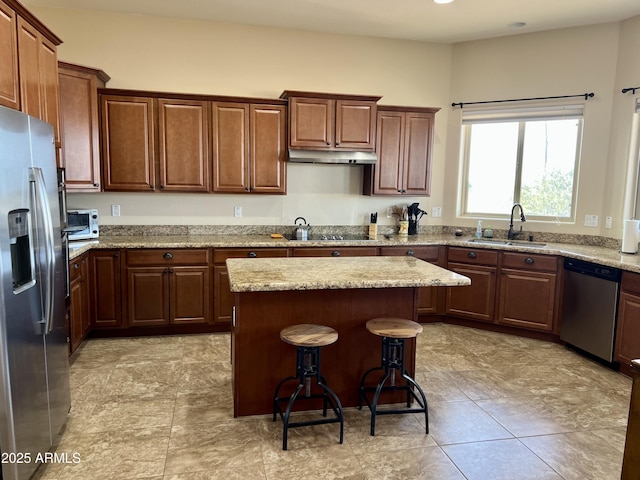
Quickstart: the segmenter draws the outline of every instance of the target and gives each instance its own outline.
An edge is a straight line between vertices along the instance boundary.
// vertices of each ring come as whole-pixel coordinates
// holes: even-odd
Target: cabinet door
[[[334,121],[335,101],[331,99],[305,98],[294,97],[290,99],[289,108],[289,118],[290,138],[289,145],[294,148],[306,148],[329,149],[333,147],[334,139]]]
[[[127,292],[126,296],[127,306],[127,322],[129,326],[152,326],[169,324],[169,269],[165,267],[128,267],[127,272]]]
[[[91,322],[93,328],[116,328],[122,326],[121,276],[120,253],[116,250],[99,250],[90,252],[91,262],[91,291],[90,302],[92,307]]]
[[[212,107],[213,113],[213,177],[214,183],[213,190],[217,192],[225,192],[234,193],[246,192],[250,191],[249,176],[249,105],[240,103],[214,103]]]
[[[555,299],[557,278],[557,274],[509,269],[501,269],[500,303],[497,322],[501,324],[549,332],[553,331],[555,323]]]
[[[376,116],[377,107],[375,102],[347,100],[335,100],[336,114],[335,147],[339,149],[370,151],[374,151],[375,148]]]
[[[7,4],[0,0],[0,105],[18,110],[20,105],[19,92],[18,57],[17,34],[17,18],[15,13]]]
[[[631,360],[640,358],[640,296],[622,291],[619,296],[618,319],[616,335],[615,352],[615,360],[625,365],[630,365]]]
[[[76,350],[89,331],[90,327],[90,322],[88,281],[88,257],[86,254],[81,257],[69,262],[70,292],[70,326],[71,352]]]
[[[20,17],[18,17],[17,28],[18,26],[18,52],[20,84],[21,110],[26,114],[41,118],[41,97],[39,60],[40,52],[40,36],[36,29]]]
[[[405,137],[404,132],[405,115],[401,112],[390,111],[378,112],[377,149],[378,161],[375,166],[367,166],[365,175],[373,178],[365,179],[365,193],[398,195],[402,193],[403,162]]]
[[[41,119],[50,124],[54,127],[54,135],[56,147],[60,148],[61,144],[60,140],[59,107],[59,89],[57,53],[56,46],[48,40],[41,36],[39,40],[39,71],[41,94]]]
[[[66,190],[86,192],[100,191],[99,125],[98,114],[97,83],[96,76],[87,73],[60,67],[59,72],[61,137],[62,149],[61,166],[65,168]]]
[[[170,323],[175,324],[200,324],[209,323],[210,317],[210,303],[211,299],[210,295],[209,266],[203,266],[201,267],[170,267]]]
[[[402,192],[409,195],[430,195],[431,173],[431,163],[433,139],[433,114],[423,114],[408,112],[405,114],[404,149],[404,157],[402,177]]]
[[[154,161],[155,157],[154,144],[154,107],[152,98],[104,95],[101,97],[103,174],[105,191],[147,191],[155,189],[155,168]]]
[[[209,190],[210,167],[209,140],[209,103],[197,101],[158,99],[159,171],[160,175],[159,188],[166,191],[205,192]]]
[[[214,302],[214,312],[213,323],[222,324],[227,324],[231,323],[232,311],[234,300],[234,294],[230,291],[228,275],[226,266],[215,266],[213,269],[214,295],[213,304]]]
[[[461,317],[487,322],[493,323],[494,319],[496,286],[496,268],[487,266],[449,263],[447,268],[450,270],[468,277],[471,279],[471,285],[463,287],[447,287],[446,301],[445,310],[446,314]]]
[[[286,107],[271,105],[250,105],[250,137],[251,141],[250,160],[250,186],[252,192],[263,193],[286,193]]]

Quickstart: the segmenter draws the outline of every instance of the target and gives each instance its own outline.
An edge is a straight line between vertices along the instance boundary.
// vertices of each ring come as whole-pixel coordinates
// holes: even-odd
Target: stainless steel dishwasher
[[[564,265],[565,273],[562,315],[560,337],[563,341],[610,363],[613,359],[619,286],[621,273],[619,269],[608,267],[570,258],[565,258]]]

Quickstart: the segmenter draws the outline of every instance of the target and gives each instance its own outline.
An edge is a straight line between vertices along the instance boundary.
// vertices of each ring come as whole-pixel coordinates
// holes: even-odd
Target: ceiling
[[[26,5],[81,9],[91,9],[147,15],[153,15],[297,29],[324,32],[448,43],[577,26],[619,21],[640,15],[640,0],[455,0],[449,4],[438,5],[431,0],[174,0],[21,0]],[[525,27],[516,28],[507,26],[515,22],[526,22]]]

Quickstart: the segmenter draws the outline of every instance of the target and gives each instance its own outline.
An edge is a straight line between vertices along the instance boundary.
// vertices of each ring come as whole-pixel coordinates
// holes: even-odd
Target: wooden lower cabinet
[[[70,298],[70,323],[69,327],[70,337],[70,353],[73,353],[80,345],[90,330],[90,310],[88,280],[88,255],[86,254],[69,262]]]
[[[211,321],[210,272],[208,261],[208,249],[145,249],[143,250],[127,250],[126,255],[126,286],[124,292],[126,323],[129,327],[173,325],[184,324],[205,324]]]
[[[96,329],[109,328],[122,328],[121,273],[121,250],[95,250],[90,252],[91,288],[90,302],[91,306],[91,327]]]
[[[548,332],[554,331],[558,314],[559,299],[557,286],[559,265],[558,257],[552,256],[517,253],[502,252],[502,266],[500,278],[499,310],[496,323]]]
[[[621,283],[621,291],[619,296],[616,340],[614,354],[614,360],[628,368],[632,360],[640,358],[640,275],[628,272],[623,272]]]
[[[449,263],[447,269],[471,278],[471,285],[463,288],[448,287],[446,292],[445,313],[456,317],[467,318],[484,322],[494,323],[495,299],[497,284],[497,268],[492,266],[460,264],[456,263]]]
[[[264,258],[287,257],[290,251],[285,248],[260,248],[256,249],[236,248],[214,249],[213,255],[214,265],[211,269],[213,277],[213,324],[225,324],[229,325],[231,322],[234,297],[230,290],[227,268],[225,263],[227,258]]]

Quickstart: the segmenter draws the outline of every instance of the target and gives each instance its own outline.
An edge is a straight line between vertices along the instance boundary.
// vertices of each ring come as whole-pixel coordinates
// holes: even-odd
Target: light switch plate
[[[442,211],[441,207],[432,207],[432,217],[435,218],[441,217],[442,213]]]
[[[235,206],[234,209],[234,217],[238,218],[241,217],[242,217],[242,207],[240,206]]]
[[[605,220],[605,228],[610,229],[612,228],[612,218],[611,216],[607,216]]]
[[[118,204],[115,204],[111,205],[111,212],[112,216],[116,217],[120,216],[120,205]]]

